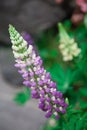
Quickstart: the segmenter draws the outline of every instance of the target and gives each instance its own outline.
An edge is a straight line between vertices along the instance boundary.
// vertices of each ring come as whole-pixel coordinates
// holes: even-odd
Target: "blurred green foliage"
[[[62,117],[58,120],[60,121],[58,121],[53,118],[49,119],[45,125],[46,126],[42,126],[44,127],[40,129],[43,130],[43,129],[46,130],[86,130],[87,126],[87,113],[83,113],[82,111],[76,110],[75,110],[70,106],[67,111],[67,114],[66,114]]]
[[[50,52],[53,50],[58,51],[55,54],[54,60],[52,59],[51,54],[52,53],[48,54],[48,57],[44,57],[43,55],[43,59],[46,59],[44,60],[49,62],[45,63],[47,62],[44,63],[46,68],[47,68],[47,71],[50,71],[51,75],[53,80],[57,82],[57,84],[58,90],[62,91],[64,93],[65,97],[68,97],[69,101],[72,106],[73,107],[69,107],[66,114],[57,121],[53,118],[55,121],[57,125],[54,126],[49,124],[49,122],[50,118],[48,121],[42,129],[45,130],[87,130],[87,27],[87,16],[85,16],[85,20],[84,21],[80,26],[74,27],[73,26],[70,20],[68,20],[64,21],[63,25],[66,30],[71,38],[74,38],[79,47],[80,49],[81,47],[81,54],[76,58],[74,58],[74,60],[68,62],[64,62],[60,53],[60,51],[58,48],[59,44],[59,34],[53,38],[55,42],[50,42],[50,47],[48,47],[47,51],[47,53],[49,49],[51,50]],[[45,51],[46,45],[42,50],[44,49]],[[49,65],[49,67],[47,63],[51,63]],[[52,49],[51,47],[52,45]]]
[[[17,104],[24,105],[30,98],[30,89],[25,87],[24,86],[22,91],[17,93],[14,98],[14,100]]]

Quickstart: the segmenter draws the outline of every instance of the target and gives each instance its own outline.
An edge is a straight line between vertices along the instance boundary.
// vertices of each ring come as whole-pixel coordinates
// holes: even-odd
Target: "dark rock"
[[[20,10],[20,14],[18,16],[19,22],[20,20],[19,25],[23,26],[24,25],[23,29],[26,30],[27,30],[27,26],[29,31],[29,32],[34,33],[36,33],[40,31],[41,30],[42,30],[46,29],[50,27],[58,21],[62,19],[65,15],[65,13],[60,7],[56,6],[55,7],[55,8],[49,4],[42,1],[32,1],[25,3],[21,9]],[[60,14],[61,12],[61,16]],[[26,22],[26,26],[25,24]]]
[[[9,42],[8,28],[8,24],[10,23],[14,25],[19,31],[24,31],[24,30],[28,32],[33,34],[34,35],[38,34],[39,32],[47,29],[51,27],[58,22],[62,20],[67,16],[72,13],[72,9],[69,3],[71,3],[72,2],[67,2],[67,0],[64,0],[64,4],[60,5],[57,5],[54,0],[8,0],[10,1],[5,0],[1,0],[0,5],[0,41]]]
[[[19,73],[17,72],[17,68],[14,67],[14,65],[15,61],[13,60],[15,60],[12,53],[12,50],[8,48],[7,49],[5,48],[0,48],[0,68],[4,79],[8,82],[16,87],[23,85],[22,84],[23,79]]]
[[[2,72],[4,79],[9,83],[13,85],[15,85],[15,87],[23,86],[22,81],[23,83],[23,80],[21,76],[22,75],[18,75],[20,74],[18,73],[16,68],[11,66],[7,66],[11,68],[6,69],[8,68],[4,68]]]

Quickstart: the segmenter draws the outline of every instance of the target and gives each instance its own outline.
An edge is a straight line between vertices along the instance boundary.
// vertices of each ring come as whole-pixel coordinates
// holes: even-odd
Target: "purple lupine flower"
[[[38,53],[39,55],[38,50],[35,44],[33,39],[32,39],[31,35],[24,31],[24,32],[21,33],[21,34],[23,37],[26,42],[27,40],[28,46],[31,45],[33,46],[35,51],[38,56]]]
[[[20,69],[17,71],[21,74],[24,79],[24,80],[23,84],[30,88],[31,90],[32,98],[39,99],[39,103],[38,107],[42,110],[46,112],[46,115],[44,115],[48,118],[52,116],[53,115],[55,115],[55,118],[58,119],[59,119],[60,113],[64,114],[68,105],[65,101],[61,92],[56,90],[58,89],[57,88],[56,83],[51,80],[51,77],[49,72],[45,72],[47,71],[44,69],[42,60],[40,56],[36,55],[36,53],[32,45],[27,46],[29,45],[28,44],[23,38],[15,29],[11,24],[9,27],[10,38],[12,43],[13,43],[12,47],[14,56],[16,58],[16,62],[15,66]]]
[[[21,35],[23,36],[24,40],[26,40],[28,43],[28,45],[33,45],[34,42],[31,36],[31,35],[26,32],[22,32]]]

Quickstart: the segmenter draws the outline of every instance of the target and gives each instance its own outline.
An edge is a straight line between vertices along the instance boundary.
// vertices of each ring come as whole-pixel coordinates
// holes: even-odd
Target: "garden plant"
[[[49,30],[46,32],[41,34],[41,38],[38,39],[34,41],[29,34],[25,33],[20,33],[11,25],[9,25],[9,31],[10,37],[12,44],[12,48],[15,59],[15,67],[17,67],[19,72],[22,76],[24,80],[23,83],[24,91],[17,94],[15,98],[16,102],[22,105],[28,101],[30,97],[30,93],[31,93],[31,97],[38,100],[38,105],[37,107],[41,109],[45,113],[45,117],[48,118],[48,119],[45,125],[41,128],[39,129],[44,130],[87,130],[87,16],[85,12],[83,21],[78,25],[73,25],[71,20],[65,20],[61,23],[58,23],[56,27],[57,28],[57,32],[55,35],[55,29]],[[81,5],[81,9],[84,13],[87,8],[85,10]],[[77,3],[80,7],[79,0],[77,2]]]

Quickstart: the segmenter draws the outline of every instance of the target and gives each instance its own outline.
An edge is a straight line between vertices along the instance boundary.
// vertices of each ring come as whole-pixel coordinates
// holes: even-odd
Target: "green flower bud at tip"
[[[66,102],[69,106],[69,99],[67,98],[65,98],[65,104]]]

